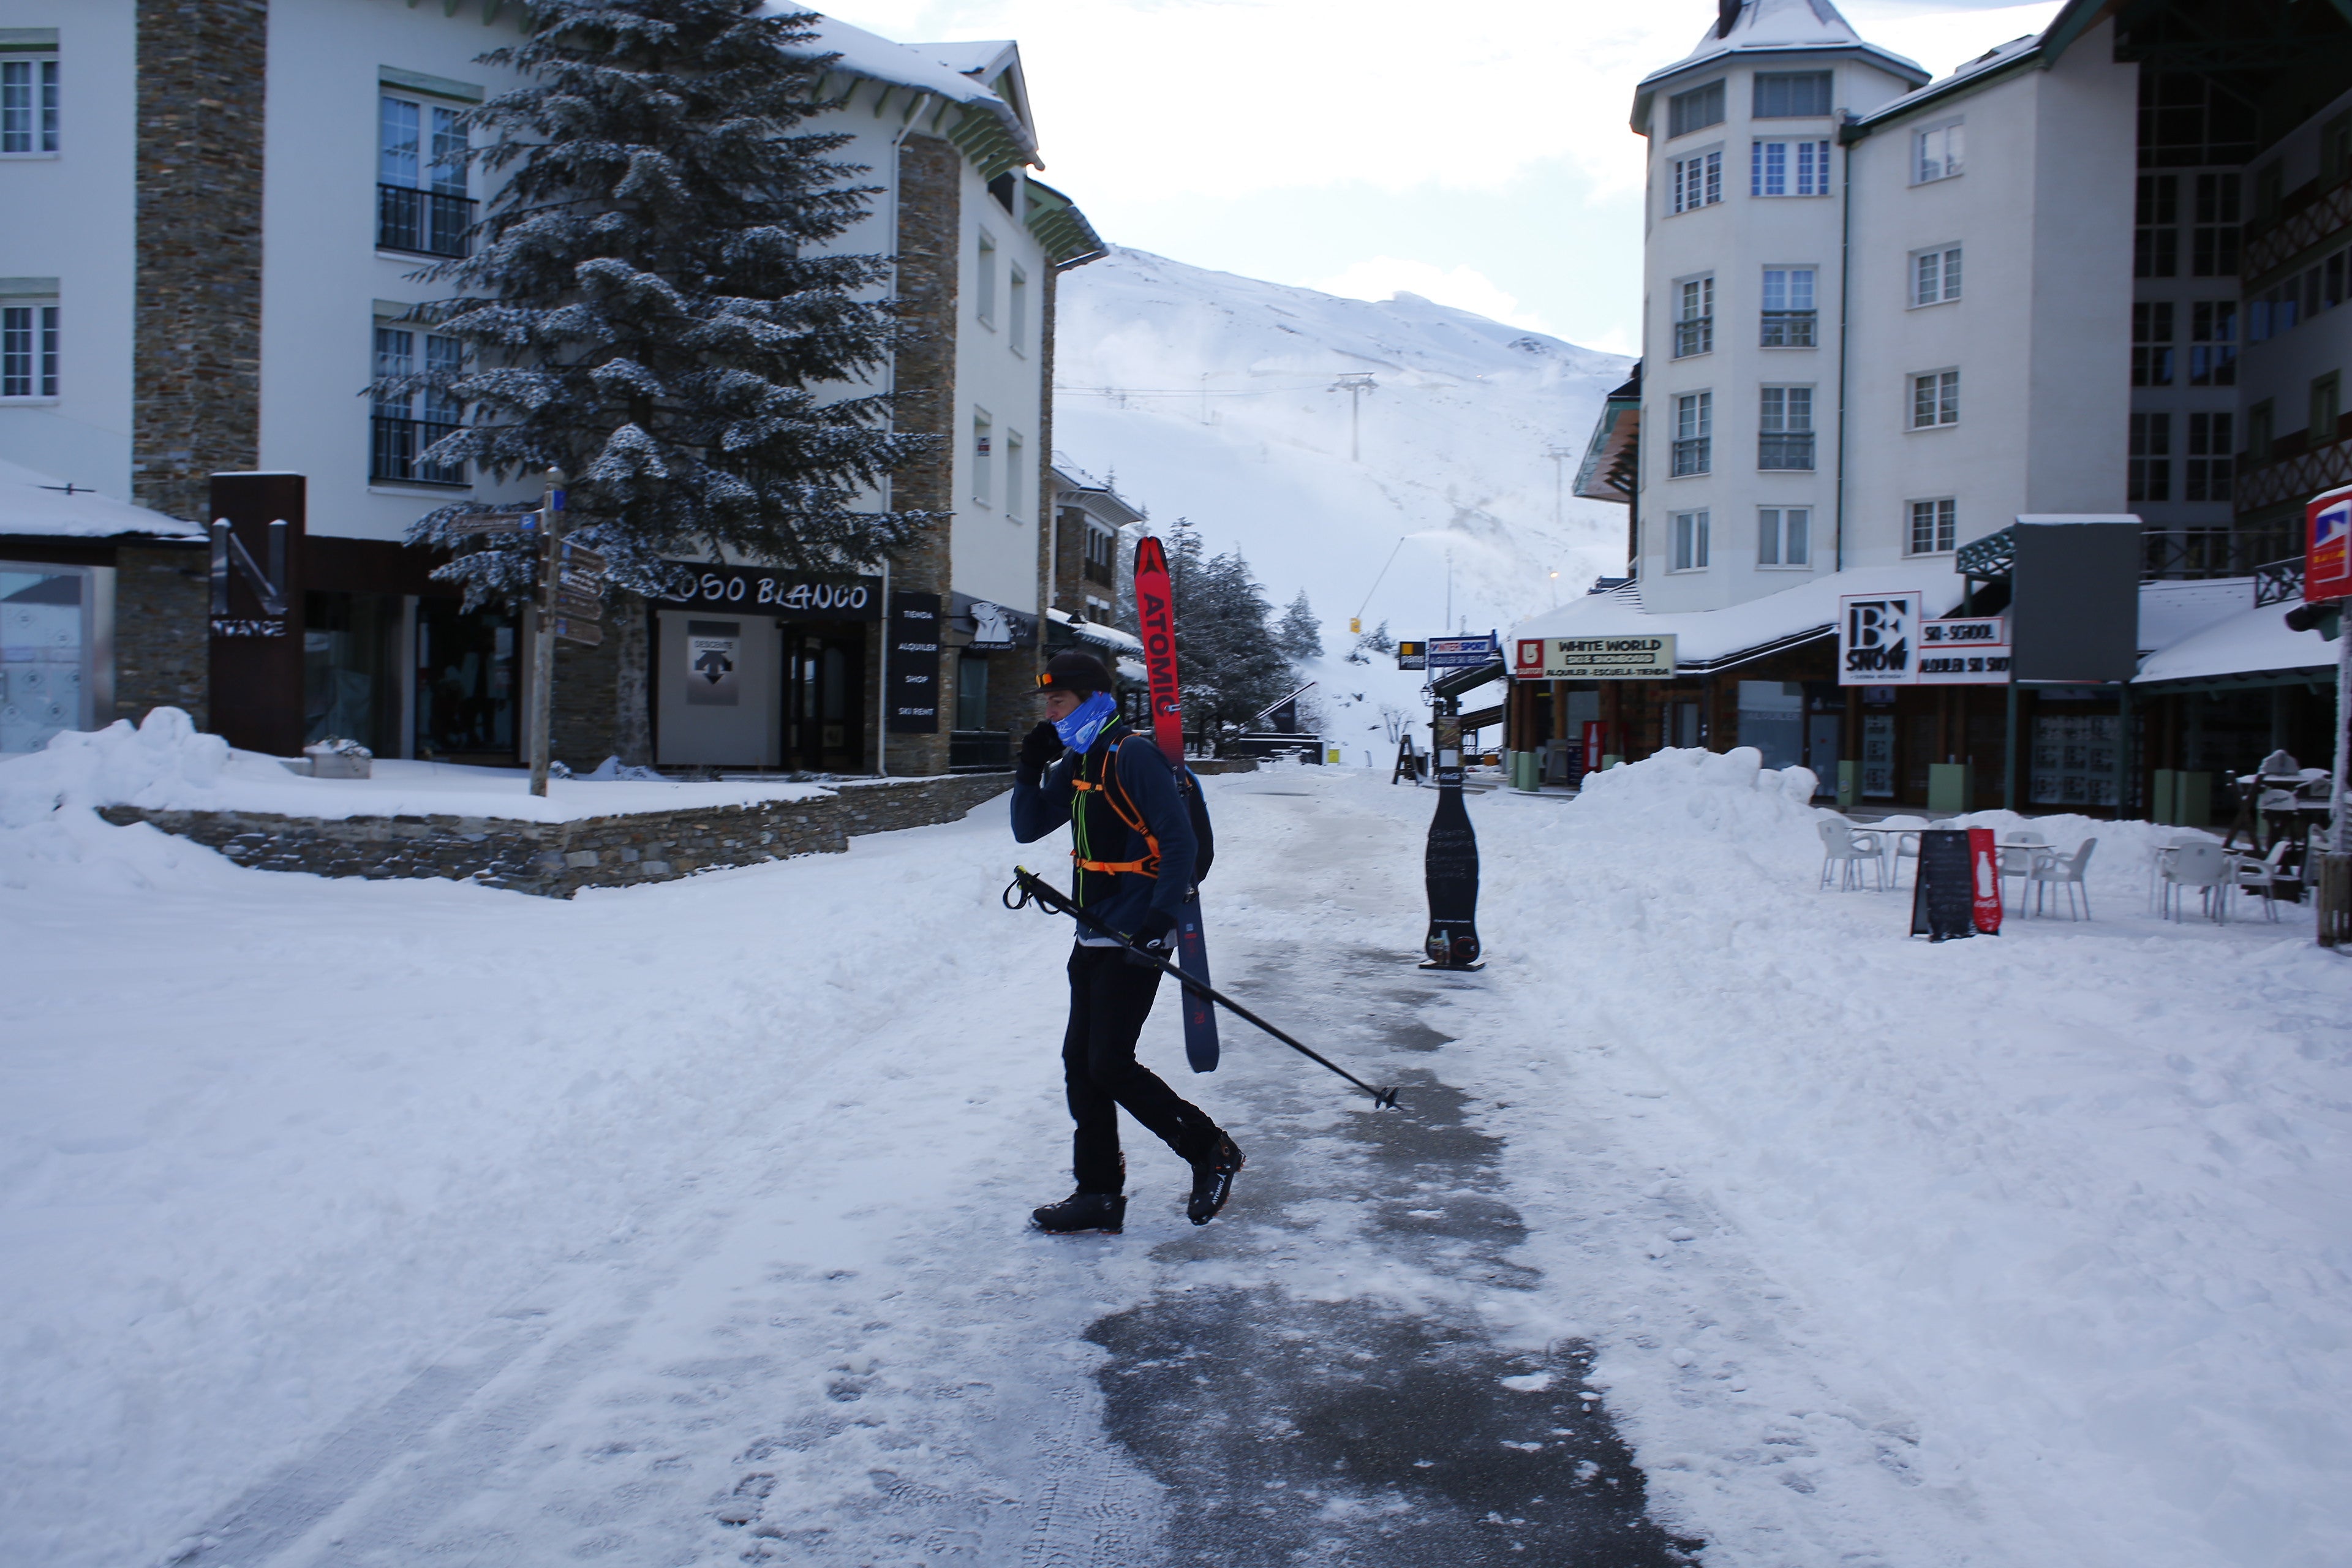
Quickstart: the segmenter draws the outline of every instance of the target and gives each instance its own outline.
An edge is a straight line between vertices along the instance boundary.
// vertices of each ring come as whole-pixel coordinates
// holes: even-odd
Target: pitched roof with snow
[[[1647,105],[1655,86],[1678,74],[1728,62],[1734,57],[1830,50],[1858,51],[1895,75],[1924,86],[1931,75],[1915,61],[1863,39],[1829,0],[1724,0],[1722,19],[1709,28],[1687,56],[1646,76],[1637,87],[1633,118],[1634,131],[1646,133]]]
[[[11,462],[0,459],[0,535],[98,539],[131,534],[188,539],[201,536],[194,525],[155,510],[100,494],[91,489]]]
[[[1834,633],[1841,595],[1912,591],[1923,594],[1925,613],[1934,617],[1949,614],[1968,584],[1948,568],[1931,564],[1853,568],[1811,578],[1779,592],[1733,605],[1704,611],[1643,614],[1637,584],[1588,596],[1517,625],[1508,635],[1513,637],[1675,635],[1677,669],[1695,673],[1728,668]]]
[[[902,45],[830,16],[817,16],[808,53],[837,56],[832,68],[845,76],[908,88],[986,116],[1002,132],[1007,146],[997,154],[1005,167],[1017,163],[1042,168],[1034,125],[1029,121],[1016,45],[1010,42]],[[805,14],[802,7],[770,0],[764,9],[770,15]],[[1001,170],[985,166],[993,160],[975,154],[990,176]],[[1009,98],[995,89],[1002,82]],[[961,146],[963,138],[950,132]]]

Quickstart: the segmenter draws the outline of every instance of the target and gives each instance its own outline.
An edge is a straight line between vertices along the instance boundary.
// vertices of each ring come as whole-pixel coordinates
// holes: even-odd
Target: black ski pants
[[[1075,946],[1068,963],[1072,1002],[1063,1050],[1067,1103],[1074,1121],[1074,1173],[1078,1192],[1116,1194],[1124,1190],[1118,1114],[1121,1107],[1190,1163],[1214,1150],[1222,1131],[1206,1114],[1178,1096],[1164,1081],[1137,1060],[1136,1047],[1161,977],[1158,969],[1129,963],[1121,948]]]

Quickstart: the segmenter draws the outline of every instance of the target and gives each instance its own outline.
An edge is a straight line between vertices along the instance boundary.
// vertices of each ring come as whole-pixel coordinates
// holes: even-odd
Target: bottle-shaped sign
[[[1433,719],[1433,763],[1439,796],[1429,832],[1425,854],[1425,879],[1430,916],[1423,968],[1467,971],[1480,968],[1481,944],[1474,925],[1478,887],[1478,857],[1475,834],[1464,805],[1461,728],[1454,701],[1443,700]]]

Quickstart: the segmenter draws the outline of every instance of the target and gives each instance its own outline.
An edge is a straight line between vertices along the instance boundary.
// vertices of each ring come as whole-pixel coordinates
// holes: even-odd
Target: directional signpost
[[[565,495],[561,469],[548,468],[542,507],[535,513],[521,514],[533,520],[524,531],[535,532],[541,555],[529,719],[529,747],[531,771],[530,794],[546,796],[551,763],[551,728],[554,645],[557,637],[593,647],[602,642],[601,596],[605,562],[600,554],[562,540]]]

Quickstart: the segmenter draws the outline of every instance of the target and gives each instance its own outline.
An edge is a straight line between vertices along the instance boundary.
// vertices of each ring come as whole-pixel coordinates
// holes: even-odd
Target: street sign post
[[[542,506],[535,515],[541,522],[535,528],[541,562],[528,719],[530,794],[543,798],[548,792],[553,655],[559,623],[554,613],[557,543],[562,522],[564,475],[551,467],[546,472]]]

